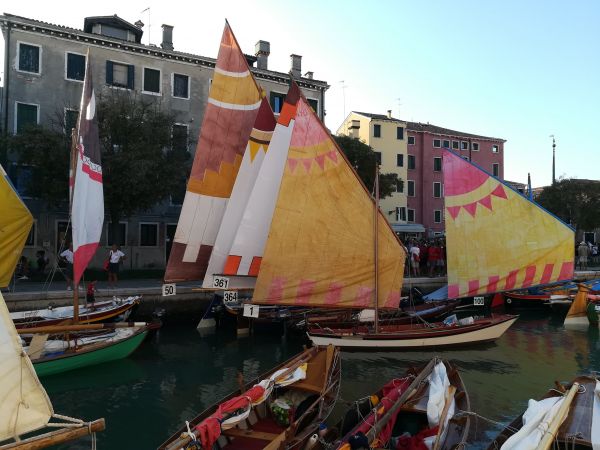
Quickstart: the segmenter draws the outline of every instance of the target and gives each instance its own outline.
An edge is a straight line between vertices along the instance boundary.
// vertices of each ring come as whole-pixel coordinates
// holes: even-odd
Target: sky
[[[103,1],[99,2],[31,0],[3,5],[3,12],[81,29],[86,16],[117,15],[132,23],[141,20],[145,23],[143,43],[161,44],[161,24],[174,25],[173,39],[175,50],[216,58],[225,19],[229,22],[244,52],[252,55],[257,40],[270,41],[269,69],[288,73],[291,53],[302,55],[302,72],[313,71],[315,78],[329,82],[325,105],[327,126],[334,132],[351,110],[384,114],[391,108],[394,116],[404,120],[425,122],[460,131],[505,139],[505,179],[526,183],[529,172],[534,186],[549,185],[552,172],[552,134],[556,140],[556,176],[600,179],[600,153],[594,147],[593,131],[598,124],[600,100],[600,2],[593,0],[570,2],[550,0],[505,0],[496,2],[475,0],[383,1],[264,0],[167,2],[155,0]]]

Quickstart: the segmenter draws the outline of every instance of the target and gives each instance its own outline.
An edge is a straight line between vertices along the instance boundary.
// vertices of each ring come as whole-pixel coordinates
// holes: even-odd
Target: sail
[[[44,427],[49,421],[53,413],[52,405],[44,389],[39,381],[29,358],[23,351],[20,340],[1,293],[0,294],[0,359],[2,363],[0,367],[0,400],[0,442]]]
[[[571,304],[564,322],[566,324],[577,322],[579,322],[579,319],[583,319],[583,323],[588,324],[587,317],[588,295],[591,289],[583,284],[578,285],[578,290],[572,303]]]
[[[238,44],[228,23],[226,23],[217,60],[191,173],[165,274],[165,281],[203,280],[216,238],[243,156],[261,101],[262,92],[256,83],[250,71],[246,60]]]
[[[101,158],[101,151],[96,113],[96,103],[92,77],[90,56],[89,51],[86,60],[86,70],[81,102],[77,133],[77,158],[74,183],[72,194],[72,206],[71,210],[73,245],[73,281],[76,286],[85,269],[96,252],[102,232],[104,217],[104,203]]]
[[[240,168],[217,235],[202,287],[208,288],[213,286],[213,274],[222,274],[225,270],[225,265],[238,229],[243,217],[245,209],[256,181],[259,171],[266,156],[276,123],[273,113],[267,99],[263,98],[243,156]]]
[[[7,308],[3,297],[0,292],[0,362],[0,381],[0,442],[43,427],[47,424],[53,412],[51,404],[35,373],[29,358],[23,352],[21,342]],[[9,282],[32,225],[33,218],[10,183],[1,165],[0,168],[0,238],[0,287],[5,287]]]
[[[574,247],[574,233],[572,229],[540,207],[479,168],[449,150],[443,150],[443,165],[445,200],[445,217],[448,265],[448,298],[455,298],[486,294],[508,290],[518,289],[570,279],[573,275]]]
[[[254,293],[253,302],[263,304],[309,305],[328,307],[366,307],[374,305],[374,201],[331,136],[305,99],[298,91],[292,136],[280,189]],[[380,211],[377,215],[379,228],[378,241],[378,306],[385,308],[398,308],[406,253]]]
[[[269,150],[261,166],[255,183],[243,213],[242,219],[237,231],[226,262],[224,273],[228,275],[243,275],[256,276],[259,271],[265,246],[275,207],[283,173],[286,163],[288,150],[294,125],[296,106],[299,96],[299,89],[294,85],[288,93],[283,106],[269,146]]]
[[[25,244],[33,222],[32,216],[13,188],[4,169],[0,166],[0,211],[3,211],[0,215],[0,287],[4,287],[8,285]]]

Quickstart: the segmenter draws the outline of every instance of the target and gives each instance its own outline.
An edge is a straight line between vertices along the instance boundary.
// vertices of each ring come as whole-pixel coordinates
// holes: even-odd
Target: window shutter
[[[127,85],[128,89],[134,89],[134,66],[132,65],[128,65],[127,80]]]
[[[108,85],[112,85],[113,83],[113,62],[107,60],[106,63],[106,82]]]

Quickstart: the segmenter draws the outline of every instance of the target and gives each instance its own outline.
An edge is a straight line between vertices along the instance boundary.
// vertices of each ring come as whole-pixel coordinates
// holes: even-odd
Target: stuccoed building
[[[175,51],[173,43],[173,26],[163,25],[161,46],[142,44],[143,25],[140,21],[134,25],[116,16],[85,18],[83,30],[71,28],[8,14],[0,15],[0,24],[5,42],[4,83],[0,105],[0,126],[5,133],[17,133],[29,124],[51,125],[59,115],[68,131],[76,122],[83,83],[86,53],[90,51],[95,88],[100,93],[116,89],[129,91],[145,100],[154,100],[176,114],[176,133],[187,136],[188,150],[194,153],[216,59]],[[129,257],[124,268],[164,268],[178,219],[181,199],[172,199],[149,212],[130,217],[121,223],[122,247]],[[292,54],[289,74],[270,70],[268,66],[270,42],[257,41],[254,56],[247,56],[251,69],[269,99],[274,112],[279,113],[289,85],[290,75],[295,78],[312,107],[323,119],[325,112],[325,93],[329,86],[326,82],[313,79],[312,71],[302,74],[301,56]],[[67,207],[60,211],[48,211],[46,206],[36,199],[24,198],[34,216],[35,223],[24,254],[31,259],[42,248],[52,259],[65,237],[68,220]],[[24,195],[28,169],[9,162],[7,169],[18,190]],[[108,252],[99,250],[91,266],[100,267]],[[106,223],[102,244],[108,245],[112,240]]]

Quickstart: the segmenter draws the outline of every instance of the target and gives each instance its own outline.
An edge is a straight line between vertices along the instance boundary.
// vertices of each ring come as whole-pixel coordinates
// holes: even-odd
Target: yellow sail
[[[295,121],[286,165],[254,293],[253,303],[265,304],[310,305],[328,307],[374,307],[374,201],[331,136],[302,95],[296,85],[292,84],[279,121]],[[383,308],[396,308],[399,302],[404,270],[405,251],[383,216],[379,212],[378,305]]]
[[[25,243],[33,222],[32,216],[13,188],[4,169],[0,165],[0,211],[3,211],[0,215],[0,287],[4,287],[8,285]]]
[[[451,151],[445,150],[443,161],[447,250],[448,262],[448,298],[455,298],[486,294],[501,291],[526,288],[572,278],[574,255],[574,232],[570,227],[498,180]]]
[[[564,323],[567,324],[573,323],[577,323],[581,322],[587,325],[588,323],[586,311],[587,307],[587,300],[590,289],[583,284],[579,284],[577,293],[569,309]]]

